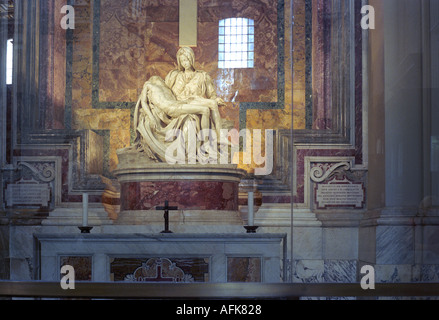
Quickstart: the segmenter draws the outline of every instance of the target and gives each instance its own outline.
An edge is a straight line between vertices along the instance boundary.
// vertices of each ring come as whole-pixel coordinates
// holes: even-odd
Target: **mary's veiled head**
[[[181,47],[177,53],[177,57],[178,69],[181,71],[185,71],[186,68],[184,67],[182,63],[182,59],[185,58],[189,61],[190,65],[191,68],[194,69],[195,59],[195,55],[193,50],[189,47]]]

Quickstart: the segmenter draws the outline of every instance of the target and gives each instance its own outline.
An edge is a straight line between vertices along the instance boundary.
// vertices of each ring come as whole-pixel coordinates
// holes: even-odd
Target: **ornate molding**
[[[340,171],[340,169],[346,171],[350,170],[352,165],[348,162],[342,162],[334,165],[325,171],[323,167],[321,166],[317,166],[312,168],[310,172],[310,177],[313,182],[320,183],[326,180],[336,173]]]
[[[19,162],[18,164],[18,168],[23,167],[30,169],[35,176],[37,178],[41,181],[44,182],[49,183],[56,179],[56,171],[54,167],[53,167],[49,164],[41,164],[42,168],[43,169],[40,169],[26,162]]]
[[[195,281],[192,276],[188,274],[185,274],[183,270],[170,260],[165,258],[153,258],[142,264],[142,266],[136,269],[133,274],[129,274],[125,276],[125,281],[138,282],[157,282],[186,283],[190,283]]]

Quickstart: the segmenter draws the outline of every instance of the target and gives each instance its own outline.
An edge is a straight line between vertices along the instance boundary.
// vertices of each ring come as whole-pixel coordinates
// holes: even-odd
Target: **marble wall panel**
[[[360,227],[358,233],[359,233],[358,237],[359,241],[358,246],[358,250],[359,260],[368,263],[375,263],[376,259],[376,227]]]
[[[387,265],[374,265],[375,271],[375,278],[377,283],[408,283],[412,281],[412,273],[413,265],[404,265],[391,264]]]
[[[293,282],[306,283],[355,283],[357,278],[357,260],[308,260],[295,260],[293,266]]]
[[[70,40],[72,44],[71,53],[71,93],[71,105],[66,107],[71,107],[70,116],[73,122],[79,116],[74,113],[78,110],[91,108],[92,98],[91,99],[92,76],[92,50],[93,46],[92,31],[92,19],[93,14],[92,7],[90,0],[80,2],[82,5],[78,5],[75,10],[75,29],[73,33],[69,33]],[[74,129],[82,129],[79,125],[79,127],[69,124]]]
[[[300,283],[319,283],[324,282],[324,260],[295,260],[293,266],[292,274],[293,282]]]
[[[423,238],[422,243],[423,241],[423,262],[426,264],[439,264],[439,226],[425,226],[423,232]]]
[[[356,282],[357,276],[357,260],[325,260],[324,267],[324,279],[326,283],[352,283]]]
[[[299,260],[308,259],[306,260],[314,259],[318,259],[322,258],[322,236],[323,230],[319,227],[303,227],[299,228],[294,228],[293,234],[294,252],[294,257]]]
[[[323,232],[323,257],[326,259],[335,259],[339,260],[344,259],[358,259],[358,228],[324,228],[322,232]]]
[[[41,1],[42,20],[41,24],[40,53],[43,58],[40,61],[39,69],[40,83],[39,93],[40,113],[44,115],[42,121],[44,124],[44,129],[64,129],[64,115],[65,101],[66,79],[66,30],[57,26],[56,22],[62,20],[61,7],[66,4],[66,0],[57,1],[51,0]]]
[[[152,64],[167,62],[168,70],[163,70],[157,74],[163,77],[173,68],[173,59],[170,55],[174,51],[175,43],[178,39],[178,16],[174,16],[178,9],[178,1],[160,6],[151,6],[151,2],[147,1],[140,2],[141,6],[138,11],[133,10],[131,6],[127,6],[131,1],[116,2],[112,1],[101,1],[100,35],[98,52],[94,53],[99,55],[99,87],[102,94],[101,101],[136,101],[138,97],[137,90],[142,88],[145,81],[152,75],[149,69]],[[166,10],[170,15],[159,14],[161,10]]]
[[[9,227],[4,225],[0,225],[0,279],[9,279],[10,275],[9,250],[10,245],[9,242],[9,236],[10,238],[9,231]]]
[[[227,262],[227,282],[262,282],[261,272],[262,262],[261,257],[228,257]]]
[[[306,50],[305,46],[306,42],[306,38],[305,27],[306,27],[305,12],[306,7],[305,4],[305,0],[294,0],[294,18],[293,41],[293,61],[294,75],[293,80],[294,90],[305,90],[306,54]]]
[[[60,259],[60,270],[63,266],[68,265],[73,267],[75,271],[75,281],[92,281],[92,256],[61,256]],[[65,275],[61,275],[60,279],[61,277]]]
[[[166,3],[170,16],[165,19],[159,13],[151,1],[142,1],[142,10],[149,12],[149,16],[138,17],[126,12],[125,3],[107,5],[108,1],[101,1],[101,21],[100,28],[99,69],[100,75],[99,84],[103,94],[102,101],[136,101],[125,91],[136,90],[142,87],[144,82],[152,75],[158,75],[165,77],[168,72],[175,68],[175,55],[178,49],[178,19],[173,13],[178,6],[178,1]],[[245,102],[271,102],[276,100],[277,88],[277,81],[273,76],[277,70],[277,13],[276,2],[255,1],[232,1],[231,7],[216,2],[199,3],[198,46],[194,49],[196,57],[196,67],[206,71],[218,82],[223,82],[221,76],[222,70],[218,70],[218,20],[225,18],[242,16],[255,19],[256,29],[255,68],[248,70],[236,70],[234,82],[235,88],[228,89],[233,93],[222,97],[227,101],[231,101],[235,97],[236,101]],[[217,11],[226,7],[232,10],[220,10],[221,14],[217,15]],[[157,63],[161,64],[159,69]]]
[[[331,76],[331,21],[332,17],[331,12],[331,2],[323,0],[312,1],[312,92],[313,99],[312,103],[313,113],[313,129],[318,129],[323,130],[332,128],[332,97],[331,93],[332,89]]]
[[[439,282],[439,267],[436,263],[436,265],[430,265],[426,264],[421,266],[421,274],[420,272],[421,277],[420,277],[419,281],[424,282]]]
[[[306,10],[305,0],[294,0],[293,11],[294,19],[293,36],[293,41],[292,48],[293,46],[292,59],[293,73],[292,80],[293,102],[294,107],[293,110],[293,121],[294,129],[306,129],[306,71],[306,26],[306,15],[305,8]]]
[[[171,206],[178,205],[180,210],[188,209],[197,210],[229,210],[233,211],[238,209],[238,185],[235,183],[219,182],[187,181],[171,181],[167,182],[145,182],[123,183],[121,190],[121,209],[129,211],[144,210],[153,210],[157,206],[161,206],[168,200]]]
[[[65,41],[53,25],[57,18],[58,13],[55,9],[55,5],[53,0],[43,0],[40,4],[40,9],[42,13],[40,16],[40,41],[39,45],[40,55],[45,58],[40,59],[37,69],[39,80],[38,92],[35,93],[38,95],[38,109],[35,110],[39,117],[38,119],[40,127],[44,129],[50,129],[58,124],[56,114],[60,112],[55,106],[55,95],[60,91],[55,89],[56,82],[54,80],[55,77],[60,76],[65,79],[65,72],[60,74],[55,72],[55,67],[60,60],[58,55],[59,51],[59,40],[63,41],[65,47]],[[12,38],[15,30],[14,24],[12,21],[8,26],[8,32],[7,36]],[[12,104],[12,88],[7,88],[8,102],[8,109]],[[64,70],[65,68],[65,54],[61,57],[64,62]],[[8,120],[8,123],[12,122],[12,120]],[[64,1],[59,1],[60,4]]]
[[[377,264],[409,264],[414,263],[414,227],[410,226],[378,226],[376,233],[377,238],[376,241],[376,258]]]
[[[277,16],[282,19],[285,27],[282,31],[278,30],[277,35],[278,41],[283,38],[284,53],[279,52],[281,43],[277,43],[278,52],[272,53],[279,56],[277,63],[277,71],[273,65],[272,72],[269,76],[273,79],[276,72],[278,76],[277,83],[277,90],[273,88],[272,91],[260,96],[265,98],[262,101],[270,102],[277,101],[279,104],[278,108],[271,108],[267,106],[252,106],[246,110],[246,127],[250,129],[291,129],[294,122],[294,127],[299,129],[304,128],[304,113],[300,111],[300,104],[293,102],[293,93],[295,89],[292,82],[293,76],[293,69],[292,71],[293,60],[292,55],[295,50],[291,51],[293,45],[291,41],[293,38],[292,30],[288,28],[292,23],[293,18],[291,15],[292,10],[290,1],[284,1],[284,13],[278,12],[284,16]],[[295,113],[295,117],[293,117],[293,108]]]

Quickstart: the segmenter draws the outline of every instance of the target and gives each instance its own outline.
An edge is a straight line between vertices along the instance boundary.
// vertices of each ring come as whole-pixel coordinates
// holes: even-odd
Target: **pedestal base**
[[[140,224],[163,221],[163,214],[156,211],[156,207],[161,206],[168,200],[169,205],[178,207],[178,211],[170,212],[170,223],[218,223],[242,224],[242,220],[239,215],[239,183],[246,172],[235,165],[171,165],[164,163],[154,163],[149,161],[144,154],[137,153],[120,153],[118,168],[114,173],[120,184],[120,213],[116,223]]]

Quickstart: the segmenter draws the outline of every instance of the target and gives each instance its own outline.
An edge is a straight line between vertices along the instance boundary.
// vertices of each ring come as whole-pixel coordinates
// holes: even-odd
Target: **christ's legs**
[[[201,129],[209,129],[210,117],[210,109],[206,106],[194,104],[183,104],[176,107],[172,110],[172,115],[170,116],[177,117],[182,115],[193,114],[197,114],[201,115]]]
[[[222,127],[221,117],[219,111],[218,107],[218,103],[214,100],[202,98],[197,98],[190,103],[192,104],[203,105],[208,107],[209,108],[211,112],[211,116],[214,123],[218,139],[219,139],[220,135],[220,131]]]

